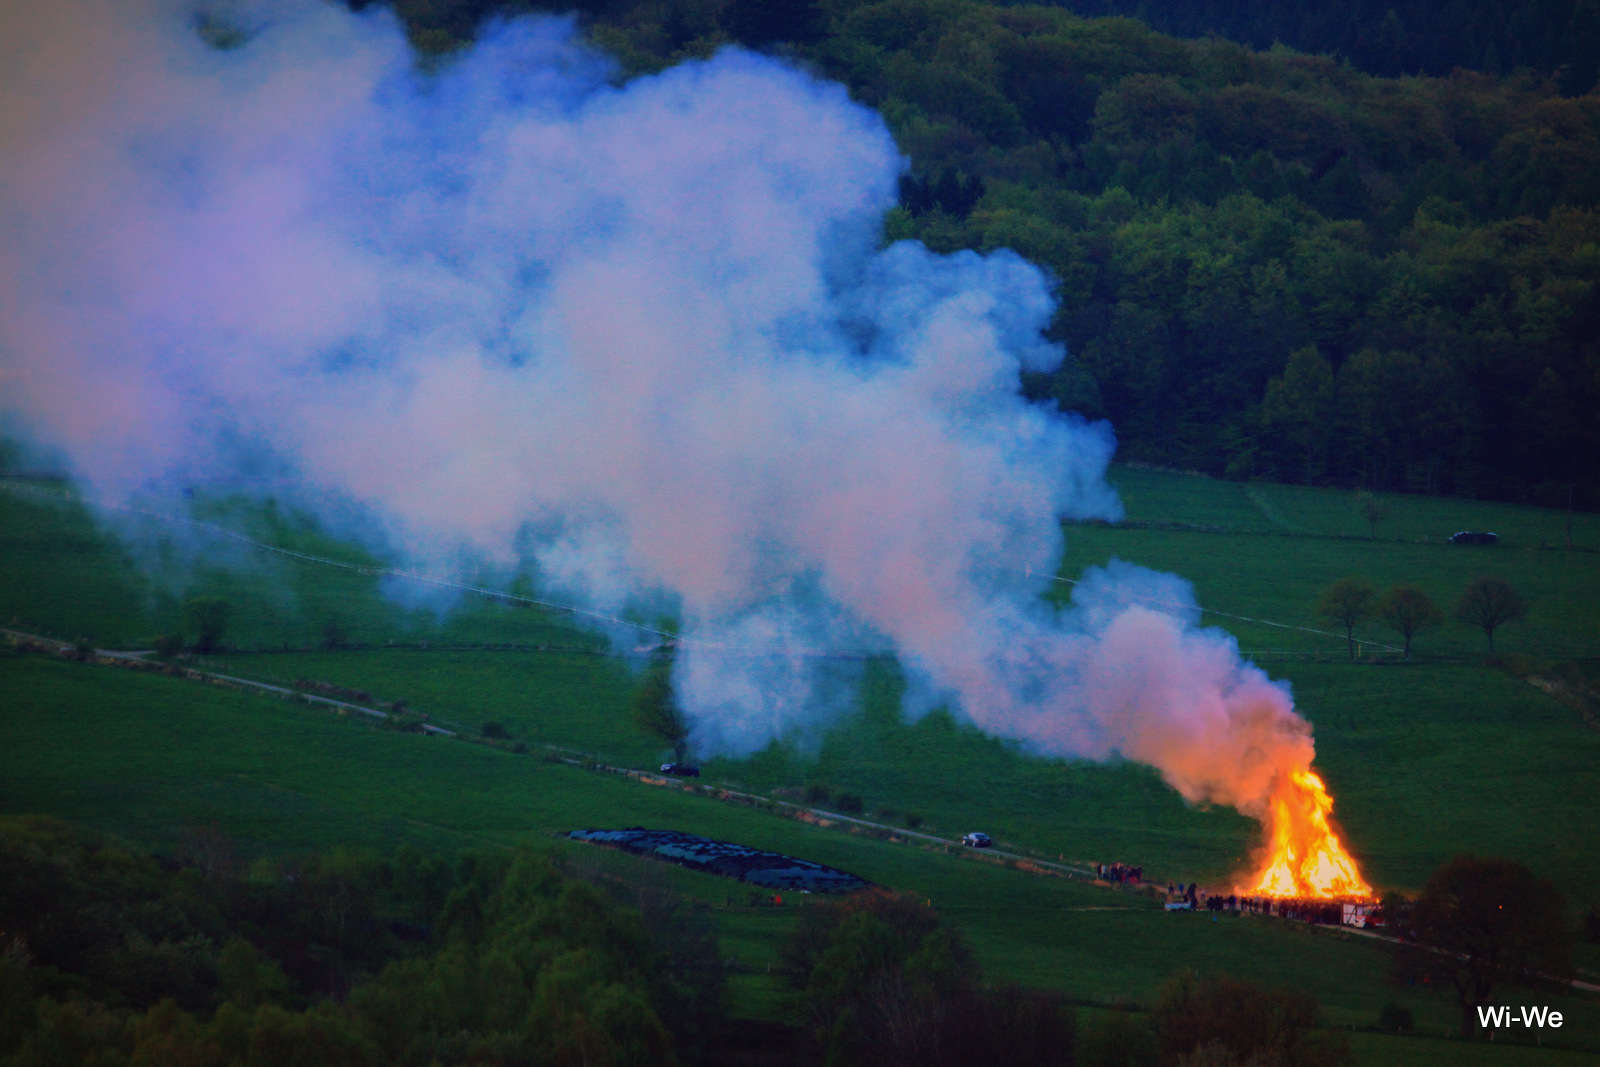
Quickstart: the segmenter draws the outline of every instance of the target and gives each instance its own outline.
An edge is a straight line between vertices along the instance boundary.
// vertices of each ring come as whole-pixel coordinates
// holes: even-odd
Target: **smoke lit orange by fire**
[[[1262,870],[1248,882],[1247,894],[1270,897],[1327,899],[1371,896],[1371,887],[1361,878],[1357,866],[1327,819],[1333,803],[1321,779],[1309,770],[1295,771],[1279,781],[1272,797],[1268,822],[1270,839]]]

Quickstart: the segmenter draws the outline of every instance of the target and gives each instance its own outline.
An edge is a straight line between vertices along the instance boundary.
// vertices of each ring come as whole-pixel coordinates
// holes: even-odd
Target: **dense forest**
[[[4,1067],[445,1067],[671,1067],[675,1065],[954,1067],[987,1061],[1025,1067],[1152,1067],[1205,1052],[1209,1062],[1276,1062],[1335,1067],[1351,1062],[1347,1040],[1319,1027],[1315,998],[1225,977],[1176,972],[1145,1013],[1111,1012],[1079,1035],[1074,1012],[1059,994],[988,984],[967,939],[922,898],[879,888],[803,906],[780,967],[800,1026],[725,1017],[725,962],[705,910],[634,870],[631,877],[578,866],[532,849],[466,851],[450,859],[403,848],[389,856],[358,848],[244,862],[228,837],[199,827],[170,855],[153,855],[123,841],[44,816],[0,817],[0,1064]]]
[[[1335,55],[1368,72],[1389,76],[1408,74],[1449,75],[1456,67],[1500,74],[1523,69],[1555,77],[1564,93],[1575,96],[1594,88],[1600,68],[1600,4],[1593,0],[1342,0],[1338,5],[1301,0],[1064,0],[1060,5],[1085,16],[1135,16],[1162,32],[1191,38],[1217,34],[1264,50],[1279,42],[1303,52]]]
[[[702,1058],[721,1017],[722,972],[710,924],[669,892],[611,879],[582,878],[530,849],[469,851],[449,860],[404,848],[392,856],[347,848],[288,860],[241,862],[229,838],[198,828],[174,855],[156,856],[117,840],[41,816],[0,817],[0,1064],[15,1067],[76,1064],[211,1067],[371,1067],[416,1064],[666,1064]]]
[[[617,56],[628,74],[646,73],[733,41],[776,51],[839,80],[885,116],[912,165],[885,236],[921,239],[937,250],[1013,248],[1055,273],[1062,305],[1053,328],[1072,356],[1057,374],[1023,383],[1031,396],[1115,424],[1122,458],[1230,476],[1481,497],[1600,508],[1600,94],[1569,96],[1571,70],[1380,77],[1330,57],[1252,48],[1224,38],[1177,39],[1129,18],[1085,18],[1059,7],[994,6],[958,0],[907,0],[764,3],[757,0],[579,0],[587,32]],[[529,10],[480,0],[395,0],[420,50],[444,63],[495,10]],[[1594,4],[1527,0],[1510,21],[1526,39],[1572,41]],[[1250,39],[1268,35],[1267,5],[1238,5],[1228,29]],[[1178,12],[1183,5],[1153,3],[1140,10]],[[1270,5],[1275,18],[1308,5]]]

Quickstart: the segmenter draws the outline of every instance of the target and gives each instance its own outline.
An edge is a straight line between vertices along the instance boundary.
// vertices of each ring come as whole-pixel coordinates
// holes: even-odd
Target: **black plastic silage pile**
[[[851,892],[869,887],[871,883],[857,876],[823,865],[775,853],[676,831],[628,828],[620,830],[576,830],[569,833],[568,838],[602,845],[731,878],[768,889],[832,893]]]

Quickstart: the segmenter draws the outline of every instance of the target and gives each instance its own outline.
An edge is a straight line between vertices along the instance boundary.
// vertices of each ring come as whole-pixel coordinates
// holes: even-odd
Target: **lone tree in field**
[[[652,659],[639,688],[635,693],[632,708],[632,719],[640,729],[671,747],[674,753],[674,759],[681,762],[686,756],[689,728],[674,694],[672,679],[673,660],[671,652],[658,652]]]
[[[1450,860],[1432,874],[1412,909],[1406,932],[1414,936],[1416,947],[1396,959],[1397,977],[1412,979],[1424,977],[1453,986],[1458,994],[1463,1036],[1478,1031],[1477,1008],[1490,1005],[1493,991],[1504,983],[1538,988],[1571,975],[1573,931],[1561,893],[1550,883],[1515,861],[1461,855]]]
[[[1373,616],[1375,596],[1373,588],[1365,579],[1348,576],[1338,580],[1326,589],[1319,600],[1318,609],[1320,615],[1345,628],[1350,657],[1356,659],[1353,631],[1357,624]]]
[[[1403,637],[1404,657],[1409,658],[1412,639],[1419,632],[1436,626],[1444,621],[1444,615],[1427,594],[1414,585],[1404,584],[1389,589],[1377,606],[1377,616]]]
[[[231,613],[231,605],[224,599],[217,597],[197,597],[189,600],[185,607],[187,621],[196,634],[193,650],[203,655],[217,650],[226,631]]]
[[[1357,505],[1363,517],[1369,525],[1369,539],[1375,539],[1377,527],[1388,518],[1391,512],[1390,506],[1371,493],[1363,490],[1357,493]]]
[[[1527,611],[1527,603],[1524,597],[1505,581],[1490,576],[1481,576],[1470,583],[1456,604],[1455,617],[1463,623],[1483,630],[1487,639],[1489,653],[1493,653],[1493,632],[1502,625],[1525,618]]]

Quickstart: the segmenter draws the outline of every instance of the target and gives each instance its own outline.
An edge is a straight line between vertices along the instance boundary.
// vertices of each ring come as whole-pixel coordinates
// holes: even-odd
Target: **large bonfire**
[[[1261,868],[1240,891],[1255,896],[1308,899],[1370,898],[1372,889],[1361,876],[1354,858],[1348,853],[1328,819],[1333,803],[1320,777],[1308,769],[1292,771],[1278,780],[1273,792],[1267,822],[1269,837]]]

